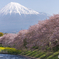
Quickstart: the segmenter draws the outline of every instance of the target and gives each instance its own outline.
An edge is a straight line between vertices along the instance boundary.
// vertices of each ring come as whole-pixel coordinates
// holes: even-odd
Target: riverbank
[[[33,51],[23,51],[21,54],[21,55],[31,57],[41,59],[58,59],[59,51],[54,52],[52,51],[48,51],[44,52],[39,50],[35,50]]]
[[[37,49],[32,51],[30,50],[21,50],[23,51],[19,50],[15,49],[16,48],[4,47],[0,47],[0,53],[5,54],[17,55],[22,56],[29,59],[58,59],[59,51],[59,50],[54,52],[52,51],[42,51]]]
[[[22,56],[29,59],[38,59],[33,57],[23,55],[19,54],[23,52],[20,50],[14,49],[16,48],[4,47],[0,47],[0,54],[6,54],[17,55]]]
[[[23,55],[19,55],[29,59],[39,59],[41,58],[37,58],[29,56]]]
[[[36,59],[38,58],[33,58],[26,56],[19,55],[7,54],[2,54],[1,52],[0,57],[1,58],[7,58],[8,57],[13,58],[11,57],[17,58],[28,59]]]

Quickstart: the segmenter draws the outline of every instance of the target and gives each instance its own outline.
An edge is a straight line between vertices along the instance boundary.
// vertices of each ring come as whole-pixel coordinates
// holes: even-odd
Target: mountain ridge
[[[40,13],[27,8],[23,6],[18,3],[14,3],[14,2],[8,4],[0,10],[0,29],[1,27],[0,32],[8,33],[12,32],[10,33],[14,32],[18,32],[22,29],[27,29],[31,26],[38,23],[39,20],[43,20],[49,18],[49,16],[45,13],[40,12],[42,13]],[[21,7],[19,7],[20,5]],[[20,8],[22,7],[22,9]],[[10,7],[10,5],[11,5],[11,6]],[[15,8],[15,9],[14,10],[14,8]],[[18,8],[19,8],[19,9],[18,10]],[[21,11],[20,12],[20,10],[21,10]],[[23,10],[24,10],[24,11],[23,12]]]
[[[28,8],[23,6],[23,5],[20,4],[15,2],[12,2],[8,4],[0,10],[0,14],[2,14],[2,13],[6,15],[9,13],[11,14],[12,13],[19,13],[19,15],[24,14],[38,14],[40,13],[33,10],[28,9]]]

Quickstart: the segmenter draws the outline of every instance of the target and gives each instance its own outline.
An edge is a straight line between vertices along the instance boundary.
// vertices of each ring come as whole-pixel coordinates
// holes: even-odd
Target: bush
[[[0,34],[0,36],[3,36],[4,35],[1,31]]]
[[[38,46],[33,46],[32,48],[36,49],[40,48]]]
[[[28,48],[26,46],[27,44],[26,37],[23,42],[25,44],[22,44],[26,47],[24,48]]]
[[[46,51],[51,50],[51,48],[47,46],[46,47]]]
[[[59,45],[56,45],[56,46],[52,48],[54,52],[58,51],[59,49]]]
[[[1,47],[3,47],[1,43],[0,46]]]
[[[8,47],[4,49],[5,52],[6,50],[8,54],[20,54],[21,52],[21,50],[18,50],[14,48],[10,48]]]

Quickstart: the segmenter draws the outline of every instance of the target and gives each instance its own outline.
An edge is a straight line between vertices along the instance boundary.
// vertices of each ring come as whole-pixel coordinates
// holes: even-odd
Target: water
[[[14,55],[6,54],[0,54],[0,59],[29,59],[27,58],[26,58],[22,56],[18,55]]]

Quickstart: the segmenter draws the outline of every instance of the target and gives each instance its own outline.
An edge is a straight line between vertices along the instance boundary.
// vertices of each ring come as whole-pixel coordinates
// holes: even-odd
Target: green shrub
[[[24,44],[23,44],[26,49],[27,47],[26,46],[27,44],[26,37],[23,41]]]
[[[31,52],[27,55],[29,56],[33,56],[31,55],[33,54],[37,51],[35,50]]]
[[[54,53],[47,58],[47,59],[51,59],[53,57],[57,55],[58,57],[59,52],[58,51]]]
[[[1,47],[3,47],[1,43],[0,46]]]
[[[44,53],[45,55],[45,52],[41,52],[35,56],[37,58],[43,55]]]
[[[1,31],[0,33],[0,37],[4,35]]]
[[[51,48],[47,46],[46,47],[46,51],[51,50]]]
[[[38,46],[33,46],[32,48],[36,49],[40,48]]]
[[[58,51],[59,49],[59,45],[56,45],[56,46],[52,48],[54,52]]]
[[[59,54],[57,54],[52,57],[49,59],[59,59],[58,56]]]
[[[10,48],[8,47],[4,49],[5,52],[6,50],[8,54],[20,54],[21,52],[21,50],[18,50],[14,48]]]
[[[31,52],[32,51],[25,51],[27,52],[23,52],[22,55],[25,55]]]

